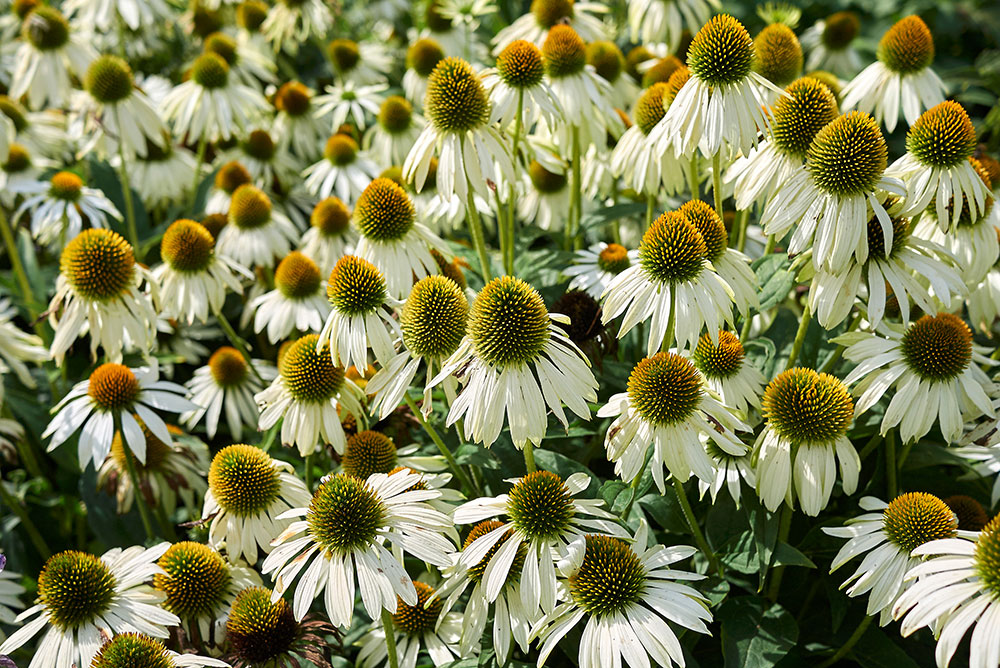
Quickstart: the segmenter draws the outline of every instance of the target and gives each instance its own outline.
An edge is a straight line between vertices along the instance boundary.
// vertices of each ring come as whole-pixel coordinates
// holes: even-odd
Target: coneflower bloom
[[[131,186],[148,210],[156,212],[164,212],[175,202],[182,201],[190,194],[191,184],[191,175],[198,170],[194,153],[185,148],[171,145],[170,141],[165,141],[162,147],[152,143],[147,143],[145,155],[128,163],[128,176]],[[111,162],[112,166],[119,167],[121,163],[120,158],[113,156]]]
[[[270,382],[276,374],[276,369],[263,360],[253,359],[248,362],[238,350],[229,346],[223,346],[214,351],[205,365],[194,371],[192,378],[185,383],[189,398],[198,408],[181,414],[181,422],[192,428],[204,419],[206,432],[210,440],[215,437],[220,419],[224,414],[229,433],[235,441],[241,440],[245,428],[252,428],[259,416],[254,396],[265,388],[263,382]]]
[[[92,668],[115,668],[125,665],[159,665],[181,668],[228,668],[228,664],[218,659],[189,653],[180,654],[166,648],[161,641],[140,633],[126,632],[104,641],[93,659]],[[140,0],[143,4],[147,0]]]
[[[925,315],[905,329],[898,327],[883,327],[884,335],[856,332],[843,335],[833,340],[846,347],[844,357],[858,364],[844,380],[849,385],[860,380],[853,392],[858,399],[854,415],[859,415],[878,402],[892,386],[896,389],[881,421],[882,435],[896,426],[904,443],[923,437],[936,422],[947,442],[957,442],[961,436],[964,422],[982,415],[993,417],[995,413],[987,392],[993,384],[979,365],[992,363],[979,346],[973,344],[971,330],[961,318],[948,312],[935,315]]]
[[[300,167],[298,161],[288,153],[286,145],[277,141],[268,130],[257,128],[250,131],[233,149],[222,156],[221,160],[227,160],[227,164],[237,163],[244,167],[251,176],[251,182],[263,188],[279,190],[293,178],[297,180]]]
[[[359,42],[346,38],[336,38],[328,43],[325,50],[336,79],[343,82],[349,82],[360,85],[367,85],[384,82],[388,71],[393,67],[393,60],[383,44],[379,42]]]
[[[70,24],[59,10],[48,5],[37,4],[23,19],[21,31],[22,40],[17,48],[8,94],[13,99],[27,98],[29,106],[37,110],[49,107],[62,107],[73,89],[71,76],[83,79],[87,67],[96,55],[83,36],[72,29]]]
[[[718,340],[714,342],[709,333],[702,334],[690,357],[695,366],[702,375],[709,388],[719,396],[722,405],[740,412],[743,416],[747,416],[752,408],[761,409],[760,401],[766,380],[763,374],[746,358],[744,348],[738,337],[731,332],[722,330],[718,334]]]
[[[227,214],[231,205],[232,197],[237,189],[246,184],[253,184],[253,178],[250,172],[243,164],[236,160],[232,160],[221,165],[215,174],[212,185],[209,191],[205,207],[206,214]]]
[[[217,30],[205,37],[203,44],[203,53],[215,53],[224,59],[230,67],[231,74],[243,83],[252,88],[261,84],[277,84],[275,57],[273,53],[263,51],[246,41],[240,41],[226,33]]]
[[[274,134],[282,144],[288,146],[297,157],[303,160],[314,161],[321,154],[320,147],[328,133],[328,125],[315,115],[313,106],[314,92],[299,81],[290,81],[280,86],[273,98],[273,105],[277,113],[272,126]]]
[[[428,79],[434,68],[446,55],[444,49],[440,43],[431,37],[421,37],[408,46],[405,59],[406,70],[402,79],[402,86],[406,97],[417,109],[421,109],[426,93]]]
[[[73,239],[82,231],[84,219],[94,228],[110,228],[112,220],[121,221],[123,216],[101,190],[84,186],[82,179],[77,174],[67,171],[56,172],[48,181],[26,181],[8,186],[8,192],[22,194],[26,197],[14,215],[16,220],[29,213],[31,234],[40,243],[60,251],[66,239]]]
[[[383,101],[376,118],[376,122],[366,133],[364,137],[363,148],[391,164],[396,165],[402,164],[416,140],[424,123],[424,119],[414,111],[410,102],[398,95],[391,95]]]
[[[382,610],[397,613],[399,601],[411,606],[417,605],[418,597],[415,585],[402,566],[386,547],[386,543],[433,565],[447,566],[452,545],[443,535],[453,524],[448,516],[432,508],[427,502],[439,496],[441,492],[422,488],[422,475],[407,470],[389,474],[375,474],[364,480],[342,473],[325,478],[309,502],[280,516],[296,520],[272,542],[274,549],[262,565],[262,573],[271,575],[277,581],[272,600],[281,597],[301,571],[305,570],[295,587],[293,609],[296,619],[302,619],[314,599],[325,590],[324,605],[331,622],[336,626],[348,627],[352,624],[356,586],[360,591],[363,606],[371,618],[378,619]]]
[[[844,495],[850,495],[856,490],[861,466],[860,457],[846,435],[854,414],[852,401],[846,386],[834,376],[804,368],[792,368],[776,376],[766,388],[762,404],[766,426],[756,441],[754,453],[758,495],[767,509],[774,513],[786,500],[791,507],[797,497],[803,513],[810,516],[817,516],[829,502],[837,476],[838,462]]]
[[[655,195],[663,188],[667,194],[673,195],[683,190],[686,184],[684,170],[680,162],[671,154],[658,151],[648,136],[664,116],[676,93],[667,82],[657,82],[645,90],[636,103],[634,112],[635,122],[620,137],[611,155],[610,164],[612,173],[622,176],[627,184],[636,192]]]
[[[841,11],[832,14],[818,21],[801,35],[801,42],[806,51],[806,69],[811,72],[817,70],[830,72],[838,76],[853,76],[863,67],[857,51],[851,46],[860,31],[861,23],[856,13],[849,11]]]
[[[326,120],[335,131],[346,123],[353,123],[360,131],[368,127],[369,118],[377,117],[383,98],[382,94],[388,87],[386,83],[380,83],[364,86],[358,86],[349,81],[345,83],[326,86],[324,94],[316,97],[315,101],[316,109],[314,113],[316,118]]]
[[[321,159],[308,167],[302,172],[305,187],[316,197],[325,198],[335,195],[344,202],[353,203],[371,180],[377,176],[378,168],[365,153],[360,152],[357,142],[349,134],[335,133],[328,138]]]
[[[27,362],[39,364],[47,360],[49,356],[48,351],[44,348],[42,340],[39,336],[22,331],[12,320],[17,316],[17,311],[8,297],[1,297],[0,302],[0,357],[25,387],[32,388],[36,387],[36,383],[27,366]]]
[[[492,40],[494,51],[498,53],[514,41],[525,40],[541,47],[553,27],[564,24],[572,29],[587,42],[607,38],[607,29],[601,18],[593,15],[608,13],[608,7],[603,4],[595,2],[577,2],[573,0],[532,0],[529,11],[498,32]]]
[[[357,233],[351,225],[352,214],[343,201],[336,197],[329,197],[316,204],[310,216],[310,228],[302,236],[300,250],[317,264],[323,274],[334,266],[340,258],[352,251],[357,242]]]
[[[550,315],[539,293],[527,283],[514,277],[506,276],[490,280],[472,303],[467,333],[459,347],[445,363],[431,384],[438,385],[454,374],[463,385],[460,395],[452,404],[447,420],[449,426],[462,418],[472,440],[488,447],[498,438],[506,417],[513,443],[520,448],[528,442],[540,444],[547,429],[546,408],[565,426],[569,425],[563,405],[585,420],[591,414],[587,401],[596,401],[597,382],[583,353],[568,338],[558,323],[566,316]]]
[[[232,560],[242,559],[252,565],[257,563],[259,551],[270,552],[272,539],[289,525],[288,521],[279,517],[285,512],[307,503],[310,495],[304,483],[297,478],[291,465],[274,459],[258,447],[242,444],[235,444],[224,448],[215,455],[208,472],[208,485],[202,515],[205,521],[210,520],[208,543],[217,548],[225,547],[228,557]]]
[[[515,122],[519,107],[521,111],[521,124],[524,129],[530,129],[538,119],[544,117],[549,124],[555,124],[563,112],[561,104],[544,78],[545,68],[542,53],[536,45],[523,40],[517,40],[506,46],[496,57],[496,67],[483,72],[482,80],[491,104],[490,121],[499,123],[501,127],[508,128]]]
[[[300,45],[313,38],[323,38],[333,23],[333,15],[329,6],[324,0],[278,0],[268,9],[266,18],[260,28],[265,37],[276,51],[284,51],[290,54],[296,54]]]
[[[945,85],[931,67],[935,53],[933,37],[927,25],[915,14],[900,20],[887,31],[879,42],[877,53],[878,60],[867,67],[843,88],[843,109],[854,109],[873,114],[877,123],[884,124],[889,133],[895,129],[901,111],[908,124],[913,125],[924,109],[928,109],[944,101]]]
[[[599,242],[589,248],[576,251],[573,264],[563,270],[563,274],[571,278],[569,289],[582,290],[595,299],[600,299],[604,292],[616,276],[626,270],[639,259],[638,251],[629,251],[620,244]]]
[[[330,310],[330,305],[324,293],[325,283],[315,262],[299,251],[293,251],[278,264],[274,277],[275,289],[258,296],[248,303],[246,308],[255,312],[253,328],[257,334],[267,329],[267,338],[273,345],[285,339],[294,331],[305,332],[320,330]]]
[[[291,221],[283,214],[274,210],[270,198],[262,191],[251,184],[241,185],[234,193],[228,214],[228,223],[223,227],[216,240],[216,253],[229,257],[244,267],[253,268],[258,266],[273,267],[278,257],[284,257],[290,251],[292,242],[298,238],[298,233]]]
[[[90,229],[82,232],[66,245],[62,252],[55,294],[49,306],[51,324],[56,333],[49,351],[57,363],[61,363],[67,351],[77,338],[89,333],[91,355],[96,358],[96,349],[101,348],[110,360],[121,360],[123,351],[128,346],[150,351],[155,344],[156,316],[154,305],[156,285],[148,271],[136,263],[131,245],[115,232],[104,229]]]

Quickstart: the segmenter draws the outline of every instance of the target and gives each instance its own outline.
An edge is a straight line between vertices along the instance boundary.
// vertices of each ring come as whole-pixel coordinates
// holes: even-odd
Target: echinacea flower
[[[247,184],[253,184],[253,178],[250,172],[243,164],[236,160],[231,160],[221,165],[215,174],[212,185],[208,193],[205,208],[206,214],[227,214],[231,206],[232,197],[240,186]]]
[[[312,259],[319,267],[322,274],[327,276],[327,269],[331,270],[339,259],[353,250],[357,242],[357,233],[351,225],[352,214],[343,201],[336,197],[330,197],[322,200],[316,204],[310,216],[310,227],[302,236],[299,250]]]
[[[245,308],[255,312],[253,328],[258,334],[266,329],[268,340],[274,345],[288,337],[293,331],[308,332],[321,329],[324,321],[330,311],[330,305],[325,295],[325,285],[318,267],[309,257],[299,251],[292,251],[277,266],[274,276],[275,289],[258,296],[249,302]]]
[[[564,167],[558,171],[552,171],[537,160],[531,160],[527,167],[527,178],[524,182],[524,193],[517,205],[518,216],[523,220],[532,221],[538,228],[548,231],[563,230],[568,219],[571,196],[568,170]]]
[[[258,127],[248,132],[242,140],[230,151],[220,158],[231,163],[236,162],[245,168],[250,175],[253,183],[261,187],[280,191],[289,181],[298,178],[299,166],[298,162],[288,151],[286,145],[277,141],[270,131]]]
[[[754,70],[777,87],[784,87],[788,85],[802,74],[803,54],[801,45],[792,28],[781,22],[774,22],[765,26],[754,39]],[[761,91],[765,99],[774,100],[777,96],[774,88]]]
[[[255,47],[252,41],[242,40],[221,31],[217,31],[205,36],[203,44],[203,52],[216,54],[223,58],[229,66],[231,75],[249,87],[253,88],[262,84],[277,84],[277,67],[274,54]]]
[[[324,0],[279,0],[268,8],[266,18],[259,28],[276,52],[284,51],[293,55],[297,53],[299,46],[314,38],[322,38],[333,24],[333,15],[329,6]]]
[[[663,43],[668,53],[676,52],[681,43],[684,31],[694,35],[722,5],[718,0],[627,0],[627,18],[630,37],[634,43]]]
[[[227,256],[242,266],[253,269],[258,266],[273,267],[278,257],[284,257],[290,251],[292,242],[298,238],[298,233],[291,221],[283,214],[274,210],[271,200],[261,189],[246,183],[235,190],[228,214],[228,224],[223,227],[216,240],[216,253]]]
[[[752,408],[761,409],[760,399],[766,381],[764,376],[746,357],[744,347],[739,338],[730,331],[719,331],[717,342],[707,333],[703,334],[691,354],[691,360],[702,375],[709,388],[718,395],[723,405],[736,410],[746,416]]]
[[[40,364],[48,359],[48,351],[44,348],[42,339],[36,335],[24,332],[12,321],[18,313],[8,297],[1,297],[0,302],[0,358],[14,373],[18,379],[25,387],[32,388],[36,387],[36,383],[29,370],[26,363]]]
[[[277,112],[272,126],[274,134],[283,145],[288,146],[299,159],[311,161],[319,157],[321,152],[320,147],[328,133],[328,126],[314,114],[314,91],[298,81],[292,81],[282,84],[274,95],[273,104]]]
[[[408,46],[405,59],[406,69],[402,79],[402,86],[407,99],[417,108],[421,110],[426,93],[428,79],[434,68],[438,63],[445,58],[445,52],[441,44],[431,37],[421,37]]]
[[[380,432],[372,430],[363,430],[349,436],[346,447],[341,459],[341,465],[344,472],[361,480],[366,480],[375,473],[390,474],[400,468],[422,473],[439,472],[447,467],[441,456],[421,456],[416,454],[420,446],[412,445],[398,449],[390,437]],[[457,490],[442,490],[442,496],[446,492],[457,492]],[[436,499],[428,502],[433,506],[437,506]],[[430,480],[431,476],[425,476],[424,485]]]
[[[353,123],[360,131],[368,127],[369,119],[377,116],[384,96],[381,94],[389,87],[384,83],[360,86],[348,80],[348,82],[327,86],[324,93],[315,98],[316,109],[314,114],[317,119],[325,119],[335,132],[346,123]]]
[[[501,127],[508,127],[515,123],[520,109],[522,128],[531,128],[538,119],[544,117],[550,125],[556,123],[559,116],[563,113],[562,106],[549,85],[544,81],[545,67],[542,53],[538,47],[528,41],[519,40],[509,43],[497,56],[495,68],[487,70],[482,74],[482,80],[491,104],[491,122],[498,122]]]
[[[349,627],[352,623],[356,589],[360,591],[363,606],[371,618],[378,619],[383,609],[396,614],[399,601],[414,607],[419,599],[415,585],[403,567],[386,547],[386,543],[433,565],[446,566],[452,545],[443,535],[453,521],[426,503],[440,495],[439,491],[420,488],[421,474],[405,471],[388,474],[374,474],[365,481],[343,473],[329,476],[320,485],[309,502],[284,514],[282,518],[298,518],[272,542],[274,549],[262,565],[262,573],[271,574],[277,585],[271,598],[277,600],[292,584],[293,580],[305,569],[295,587],[293,609],[296,619],[302,620],[314,598],[324,592],[324,606],[331,622],[338,627]]]
[[[340,37],[329,42],[325,50],[336,79],[342,82],[349,82],[360,85],[369,85],[384,82],[388,71],[393,67],[393,60],[383,44],[376,42],[358,42],[351,39]]]
[[[83,36],[76,31],[56,7],[38,4],[24,18],[21,31],[22,40],[17,48],[8,94],[13,99],[19,99],[25,96],[31,108],[38,110],[48,107],[62,107],[73,87],[71,77],[75,75],[82,79],[88,66],[96,55]]]
[[[228,664],[218,659],[189,653],[180,654],[167,649],[160,640],[138,633],[126,632],[104,641],[94,658],[90,668],[120,668],[146,666],[161,666],[165,668],[228,668]]]
[[[417,138],[424,123],[424,119],[414,111],[411,103],[401,96],[391,95],[383,101],[376,117],[376,122],[365,134],[363,148],[391,164],[402,164]]]
[[[829,71],[838,76],[854,76],[861,68],[861,61],[857,51],[852,45],[860,31],[861,23],[856,13],[851,11],[840,11],[832,14],[818,21],[801,35],[801,42],[806,51],[806,69],[811,72],[816,70]]]
[[[264,382],[270,382],[276,374],[275,368],[263,360],[253,359],[248,362],[237,349],[224,345],[213,352],[206,365],[197,369],[185,385],[188,391],[188,398],[199,408],[181,414],[181,422],[192,428],[204,419],[206,432],[210,440],[215,437],[220,419],[224,415],[229,433],[235,441],[241,441],[244,429],[252,429],[257,421],[258,411],[254,396],[264,389]]]
[[[374,162],[364,153],[360,152],[358,144],[349,134],[337,133],[330,136],[325,145],[322,158],[305,169],[302,174],[305,178],[304,185],[317,198],[326,198],[334,195],[343,201],[353,203],[371,180],[377,176],[378,170]]]
[[[610,162],[612,173],[623,177],[626,183],[637,192],[656,196],[662,187],[667,194],[675,195],[686,187],[685,174],[680,162],[671,154],[657,150],[649,136],[656,124],[660,122],[673,98],[669,83],[658,81],[645,90],[636,102],[634,111],[635,123],[621,135],[611,155]]]
[[[605,38],[607,30],[601,18],[594,14],[603,14],[609,11],[606,5],[596,2],[578,2],[574,0],[532,0],[529,12],[516,19],[508,26],[502,29],[493,37],[494,51],[498,53],[514,41],[523,40],[541,47],[553,27],[563,25],[570,27],[587,42]]]
[[[297,478],[291,465],[272,458],[260,448],[243,444],[235,444],[224,448],[215,455],[208,472],[208,490],[205,495],[202,517],[210,521],[208,543],[219,550],[225,546],[227,556],[233,560],[242,559],[252,565],[258,562],[258,551],[270,552],[272,539],[287,527],[289,522],[279,517],[285,512],[307,503],[310,495],[304,483]]]
[[[8,186],[8,192],[25,195],[24,200],[13,216],[15,220],[27,215],[30,219],[30,227],[33,238],[55,250],[61,250],[67,239],[73,239],[82,231],[84,219],[94,228],[110,228],[112,221],[122,221],[122,215],[111,201],[101,190],[84,186],[82,178],[69,170],[55,173],[48,181],[26,181]]]
[[[630,251],[616,243],[599,242],[589,248],[576,251],[573,264],[563,270],[564,275],[571,277],[569,289],[582,290],[596,299],[600,299],[612,280],[638,260],[638,251]]]
[[[187,149],[180,146],[173,146],[167,140],[162,147],[151,142],[147,143],[145,154],[128,163],[128,176],[130,184],[148,210],[160,212],[167,210],[171,204],[183,200],[190,193],[191,183],[191,176],[197,169],[195,155]],[[120,158],[112,157],[112,165],[118,167],[121,163]]]

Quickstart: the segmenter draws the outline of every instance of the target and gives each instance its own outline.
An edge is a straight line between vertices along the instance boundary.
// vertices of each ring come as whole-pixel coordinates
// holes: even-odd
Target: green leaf
[[[850,656],[864,668],[918,668],[918,664],[912,659],[884,632],[873,623],[862,636],[855,646]]]
[[[587,490],[594,490],[599,482],[592,472],[584,465],[562,454],[549,450],[535,450],[535,460],[538,467],[545,470],[555,473],[561,476],[564,480],[575,473],[581,472],[587,474],[591,479],[591,484]]]
[[[794,273],[790,270],[791,262],[785,253],[775,253],[757,259],[752,264],[760,286],[760,304],[759,311],[763,312],[784,301],[788,294],[795,285]]]
[[[816,565],[805,555],[800,551],[789,544],[782,541],[778,543],[774,551],[774,566],[782,565],[812,568],[816,568]]]
[[[772,604],[754,597],[729,598],[717,611],[716,618],[722,624],[722,648],[725,668],[769,668],[776,665],[796,644],[798,637],[798,626],[792,615],[779,604]]]
[[[644,215],[646,208],[646,203],[630,202],[626,202],[601,209],[584,215],[581,220],[581,230],[588,230],[609,223],[614,220],[636,216]]]
[[[639,498],[637,504],[658,524],[669,533],[686,535],[690,532],[679,503],[673,494],[660,495],[659,493],[651,493]]]

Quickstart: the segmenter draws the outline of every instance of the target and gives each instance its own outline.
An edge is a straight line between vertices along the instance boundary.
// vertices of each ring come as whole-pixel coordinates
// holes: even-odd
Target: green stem
[[[477,487],[472,484],[465,472],[454,457],[450,450],[441,437],[430,423],[426,420],[414,401],[408,394],[404,394],[404,401],[418,421],[444,457],[459,483],[467,491],[477,491]]]
[[[52,553],[46,542],[29,516],[27,512],[6,488],[1,479],[0,482],[0,502],[8,506],[21,523],[28,535],[36,550],[45,561],[50,557]]]
[[[721,188],[721,150],[713,155],[713,165],[712,169],[713,175],[713,193],[716,212],[720,220],[724,220],[723,211],[723,198]]]
[[[139,512],[147,536],[150,540],[156,538],[156,533],[153,528],[152,518],[145,498],[142,492],[140,481],[135,464],[134,456],[129,445],[126,441],[122,431],[120,414],[116,413],[114,417],[114,433],[118,435],[122,442],[127,473],[133,485],[133,496]]]
[[[162,504],[156,504],[154,507],[154,513],[158,522],[164,531],[166,538],[172,542],[176,541],[176,534],[174,530],[174,526],[168,517]]]
[[[887,487],[888,501],[895,499],[899,492],[898,483],[898,467],[896,455],[896,441],[895,432],[891,431],[886,439],[885,447]]]
[[[876,432],[863,447],[859,455],[859,459],[863,460],[882,442],[883,438],[880,433]]]
[[[648,230],[651,226],[654,219],[655,208],[657,203],[656,193],[654,192],[647,195],[645,222],[644,230]]]
[[[198,188],[200,184],[200,176],[202,167],[205,159],[208,143],[207,136],[202,136],[199,141],[195,168],[193,178],[188,208],[193,218],[197,212],[193,210],[197,200]]]
[[[266,386],[267,384],[253,365],[249,350],[246,343],[235,331],[225,316],[219,308],[214,314],[220,326],[223,330],[231,344],[239,351],[244,358],[248,367],[258,381]]]
[[[531,473],[537,471],[537,467],[534,458],[534,445],[529,441],[527,441],[523,449],[523,454],[527,473]]]
[[[310,493],[313,491],[312,485],[313,481],[313,454],[307,454],[304,459],[305,484]]]
[[[864,634],[874,618],[866,615],[849,638],[831,657],[817,666],[817,668],[827,668],[836,664],[849,653]]]
[[[811,320],[811,312],[807,304],[802,314],[797,333],[788,359],[786,363],[785,370],[792,368],[797,360],[803,346],[805,339]]]
[[[749,209],[745,209],[737,212],[737,214],[734,227],[736,228],[736,251],[743,252],[745,248],[746,236],[749,214]]]
[[[790,506],[787,503],[782,505],[779,523],[779,529],[776,546],[788,540],[793,512]],[[769,584],[767,596],[773,602],[777,600],[784,574],[785,566],[781,565],[775,568]]]
[[[622,522],[626,522],[632,508],[637,498],[638,489],[644,473],[652,456],[652,447],[648,447],[644,457],[643,464],[639,471],[630,484],[631,495],[621,515]]]
[[[485,242],[484,232],[481,219],[478,211],[475,205],[475,194],[472,188],[468,188],[466,207],[467,220],[471,237],[479,258],[484,283],[488,283],[492,277],[488,253]]]
[[[514,248],[516,236],[516,215],[515,210],[516,192],[515,188],[516,176],[520,162],[519,157],[519,146],[522,129],[523,103],[524,94],[523,90],[519,90],[514,132],[512,144],[512,159],[515,178],[510,185],[508,200],[507,230],[508,246],[504,259],[505,272],[509,275],[514,275],[514,260],[515,252]]]
[[[776,245],[777,240],[776,235],[772,235],[768,236],[762,256],[765,256],[771,253],[774,249]]]
[[[34,298],[28,278],[19,254],[13,232],[10,223],[0,206],[0,231],[14,272],[27,309],[33,321],[37,316],[37,312],[34,306]]]
[[[581,149],[578,126],[572,125],[571,171],[571,203],[570,207],[571,215],[567,223],[565,244],[566,250],[570,251],[582,247],[581,241],[578,237],[582,214]]]
[[[134,204],[128,174],[124,143],[119,137],[118,144],[120,164],[119,169],[119,178],[126,210],[125,212],[128,238],[132,246],[136,261],[141,263],[143,255],[139,245]],[[116,105],[115,112],[120,134],[122,126],[120,106]]]
[[[388,656],[388,664],[389,668],[399,668],[399,662],[397,654],[397,649],[395,640],[393,616],[388,610],[383,609],[381,615],[381,619],[385,636],[385,640]]]
[[[674,333],[676,321],[676,285],[671,283],[669,287],[670,291],[670,308],[666,330],[661,346],[661,352],[668,352],[674,342]]]
[[[699,167],[699,159],[697,151],[691,155],[688,171],[688,184],[692,200],[699,199],[700,195],[699,188],[699,177],[698,173]]]
[[[721,578],[724,574],[722,564],[711,549],[694,515],[693,510],[685,492],[683,483],[673,477],[673,486],[684,515],[695,541],[713,569],[717,571]]]

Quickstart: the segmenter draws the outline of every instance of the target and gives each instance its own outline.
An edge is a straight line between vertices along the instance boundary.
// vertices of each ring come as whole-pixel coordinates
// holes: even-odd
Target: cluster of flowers
[[[862,462],[874,450],[885,454],[886,501],[864,495],[861,517],[823,530],[845,541],[831,568],[862,558],[845,591],[868,599],[862,627],[829,661],[845,656],[873,618],[935,633],[938,666],[946,666],[971,628],[970,665],[1000,667],[1000,526],[972,498],[900,491],[901,465],[915,442],[936,435],[978,480],[1000,473],[1000,384],[990,375],[1000,353],[987,347],[1000,315],[1000,213],[993,206],[1000,165],[980,148],[973,121],[935,72],[932,33],[918,15],[901,18],[879,40],[875,62],[862,69],[857,15],[835,13],[797,36],[798,11],[769,6],[756,38],[713,0],[533,1],[528,12],[491,34],[499,9],[487,0],[433,0],[418,9],[391,0],[340,7],[324,0],[196,0],[183,11],[167,0],[15,0],[0,25],[0,223],[12,277],[0,306],[0,373],[52,410],[45,429],[0,418],[0,452],[36,477],[75,440],[79,470],[142,522],[147,543],[90,554],[86,538],[53,555],[24,504],[0,481],[0,498],[43,561],[33,606],[23,611],[24,577],[0,572],[0,622],[21,624],[0,649],[31,668],[331,667],[331,656],[354,657],[363,668],[448,664],[480,655],[486,634],[499,666],[516,656],[544,665],[558,647],[583,668],[685,664],[684,632],[708,634],[717,603],[699,582],[726,569],[699,526],[684,485],[693,479],[703,500],[756,503],[781,518],[784,542],[793,511],[816,518],[838,497],[869,489]],[[586,422],[627,501],[605,504],[592,471],[539,470],[535,452]],[[676,500],[696,546],[662,544],[634,500],[652,486]],[[504,459],[504,487],[489,486],[472,453],[493,446],[523,453],[524,470]],[[770,336],[779,303],[794,312],[799,328],[786,342]],[[890,163],[887,139],[903,117],[906,152]],[[808,344],[833,351],[814,369],[798,365]],[[848,432],[861,416],[872,428],[860,454]],[[751,353],[754,343],[772,348],[766,369]],[[626,380],[601,367],[605,359],[630,372]],[[355,608],[372,623],[358,640]],[[553,266],[533,266],[540,247]]]

